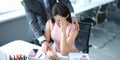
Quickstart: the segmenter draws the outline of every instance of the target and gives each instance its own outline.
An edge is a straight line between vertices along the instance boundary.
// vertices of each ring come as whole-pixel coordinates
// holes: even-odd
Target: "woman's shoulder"
[[[49,19],[46,24],[48,26],[49,26],[50,29],[54,28],[53,27],[53,22],[52,24],[51,19]]]
[[[46,24],[51,25],[52,24],[51,19],[49,19]]]

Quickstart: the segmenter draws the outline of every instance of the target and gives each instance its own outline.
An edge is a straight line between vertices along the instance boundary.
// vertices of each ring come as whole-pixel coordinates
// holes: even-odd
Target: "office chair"
[[[117,7],[119,10],[120,6],[120,0],[117,0]]]
[[[89,53],[89,47],[93,46],[91,45],[89,45],[89,41],[91,29],[91,23],[79,22],[80,30],[77,37],[76,36],[75,45],[79,51],[82,51],[84,53]]]

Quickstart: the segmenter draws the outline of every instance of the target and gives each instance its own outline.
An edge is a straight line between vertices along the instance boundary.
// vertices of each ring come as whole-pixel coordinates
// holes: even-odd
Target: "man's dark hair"
[[[52,20],[51,18],[53,25],[55,22],[55,21],[53,17],[53,16],[58,15],[62,16],[63,17],[67,17],[65,16],[69,15],[67,19],[67,21],[71,23],[72,22],[70,12],[68,7],[64,4],[60,2],[59,2],[55,4],[52,9]]]

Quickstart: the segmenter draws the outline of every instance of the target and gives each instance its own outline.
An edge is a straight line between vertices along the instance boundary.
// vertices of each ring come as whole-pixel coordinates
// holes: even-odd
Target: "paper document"
[[[69,55],[69,60],[90,60],[89,55],[85,53],[74,53],[70,52]]]

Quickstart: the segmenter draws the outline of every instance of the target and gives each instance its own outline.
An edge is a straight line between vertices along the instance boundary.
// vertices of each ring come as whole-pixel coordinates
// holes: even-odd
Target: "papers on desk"
[[[85,53],[76,53],[70,52],[69,55],[69,60],[90,60],[89,55]]]
[[[68,60],[68,56],[64,56],[60,54],[62,53],[57,53],[59,60]]]

